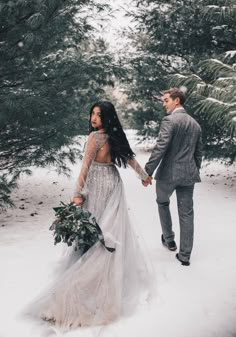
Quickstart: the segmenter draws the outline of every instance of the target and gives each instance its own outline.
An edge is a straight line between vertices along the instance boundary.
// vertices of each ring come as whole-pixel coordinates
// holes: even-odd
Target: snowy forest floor
[[[190,268],[182,266],[175,258],[175,254],[164,248],[160,242],[161,231],[155,199],[155,183],[147,188],[143,187],[132,169],[119,169],[123,180],[132,224],[145,243],[145,249],[155,270],[158,290],[154,303],[149,308],[139,307],[132,317],[124,318],[104,328],[88,328],[78,329],[68,332],[65,336],[122,337],[190,337],[236,337],[236,170],[235,166],[226,167],[218,163],[204,163],[201,173],[202,183],[196,185],[194,197],[195,213],[195,239]],[[71,178],[57,175],[54,170],[42,169],[34,169],[32,176],[22,176],[18,189],[14,191],[13,197],[16,207],[0,214],[0,264],[1,268],[0,287],[0,337],[42,337],[59,336],[60,332],[46,324],[35,326],[33,322],[24,321],[17,316],[24,307],[50,280],[53,268],[58,260],[61,247],[53,245],[52,233],[48,229],[54,218],[54,212],[52,208],[58,205],[60,201],[68,202],[71,198],[76,178],[79,172],[80,162],[71,167],[72,171]],[[177,245],[179,241],[179,230],[175,194],[170,201]],[[136,159],[144,166],[150,153],[138,150]]]

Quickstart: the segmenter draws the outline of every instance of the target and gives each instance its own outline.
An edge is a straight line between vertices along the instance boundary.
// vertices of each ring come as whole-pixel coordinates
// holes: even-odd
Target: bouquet
[[[75,250],[79,250],[83,254],[99,240],[105,248],[110,252],[114,252],[116,248],[110,248],[105,245],[104,237],[101,229],[97,223],[95,218],[89,211],[85,210],[80,206],[76,205],[72,202],[67,204],[61,202],[62,206],[54,208],[56,219],[52,224],[49,229],[54,231],[54,244],[62,242],[67,243],[68,246],[72,246],[73,242]]]

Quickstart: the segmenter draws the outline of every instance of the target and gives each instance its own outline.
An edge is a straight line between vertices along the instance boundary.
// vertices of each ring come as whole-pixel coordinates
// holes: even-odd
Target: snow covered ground
[[[155,186],[143,187],[132,169],[120,170],[121,175],[124,182],[130,215],[137,232],[145,241],[147,253],[156,273],[157,295],[150,307],[140,305],[131,317],[122,319],[104,328],[88,328],[78,329],[68,332],[65,336],[102,337],[182,337],[236,337],[236,167],[225,167],[218,163],[213,163],[202,167],[202,183],[195,186],[195,240],[190,267],[183,267],[175,258],[175,253],[169,251],[160,244],[161,232],[155,198]],[[13,197],[17,207],[0,215],[0,264],[1,268],[0,283],[0,337],[46,337],[61,336],[61,332],[56,330],[47,323],[38,324],[22,319],[19,315],[27,303],[35,297],[51,278],[53,269],[59,260],[61,245],[54,246],[52,234],[48,229],[54,218],[53,207],[58,205],[61,200],[65,202],[69,201],[73,191],[74,183],[79,171],[80,162],[72,168],[72,175],[70,179],[45,169],[35,169],[33,175],[22,177],[20,184]],[[179,231],[175,196],[173,196],[171,205],[177,244],[179,239]],[[150,153],[140,151],[136,154],[139,162],[144,165]]]

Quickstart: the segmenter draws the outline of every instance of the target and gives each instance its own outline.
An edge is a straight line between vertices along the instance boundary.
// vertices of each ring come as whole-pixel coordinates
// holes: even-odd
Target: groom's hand
[[[150,176],[149,176],[144,180],[142,180],[142,182],[143,186],[147,187],[149,184],[152,185],[152,179],[154,179]]]

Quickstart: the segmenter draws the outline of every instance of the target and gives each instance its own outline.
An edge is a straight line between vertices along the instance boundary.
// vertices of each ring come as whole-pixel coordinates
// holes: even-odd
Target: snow
[[[221,77],[217,78],[217,81],[222,81],[235,80],[235,77]]]
[[[236,53],[236,50],[230,50],[232,51],[228,51],[224,54],[226,54],[226,57],[230,57],[231,58],[235,57]]]
[[[178,74],[175,74],[176,77],[181,78],[187,78],[187,76],[177,73]]]
[[[134,27],[135,24],[130,17],[126,16],[127,12],[136,10],[136,6],[133,4],[132,0],[121,0],[117,1],[111,0],[108,1],[100,0],[100,4],[105,3],[110,5],[112,9],[112,14],[108,17],[109,21],[104,23],[102,29],[98,30],[98,36],[108,41],[109,45],[108,47],[114,52],[114,51],[118,52],[118,50],[123,49],[128,43],[129,39],[124,35],[123,30],[126,28]],[[129,51],[132,51],[133,49],[129,43]]]
[[[141,304],[131,317],[123,318],[107,327],[78,329],[67,332],[66,337],[141,337],[145,336],[152,337],[236,337],[236,243],[236,184],[236,166],[226,167],[219,163],[205,163],[202,169],[202,184],[196,184],[195,193],[195,239],[190,268],[183,266],[175,259],[175,253],[169,251],[160,244],[161,231],[155,199],[155,184],[146,188],[142,186],[132,169],[121,169],[120,173],[124,182],[130,215],[135,229],[145,242],[145,249],[154,268],[157,282],[157,294],[150,305]],[[48,323],[37,323],[22,319],[20,314],[27,303],[31,301],[50,280],[55,266],[59,263],[62,245],[54,246],[52,234],[48,229],[54,218],[53,207],[57,206],[61,200],[67,202],[71,198],[75,180],[79,172],[80,162],[72,167],[72,178],[57,175],[53,170],[35,169],[32,176],[23,176],[13,197],[17,207],[0,215],[0,263],[1,267],[0,290],[0,315],[1,319],[0,337],[48,337],[59,336],[63,334]],[[172,196],[171,206],[177,245],[179,240],[179,231],[175,196]],[[143,166],[150,154],[139,147],[137,158]],[[137,142],[133,133],[129,132],[129,136],[133,145]]]
[[[224,63],[219,60],[215,59],[211,59],[208,61],[216,63],[224,67],[224,69],[227,69],[232,71],[232,67],[231,66]]]
[[[211,102],[219,104],[230,107],[234,107],[236,103],[227,103],[216,99],[212,97],[208,97],[207,96],[206,101],[211,101]]]

